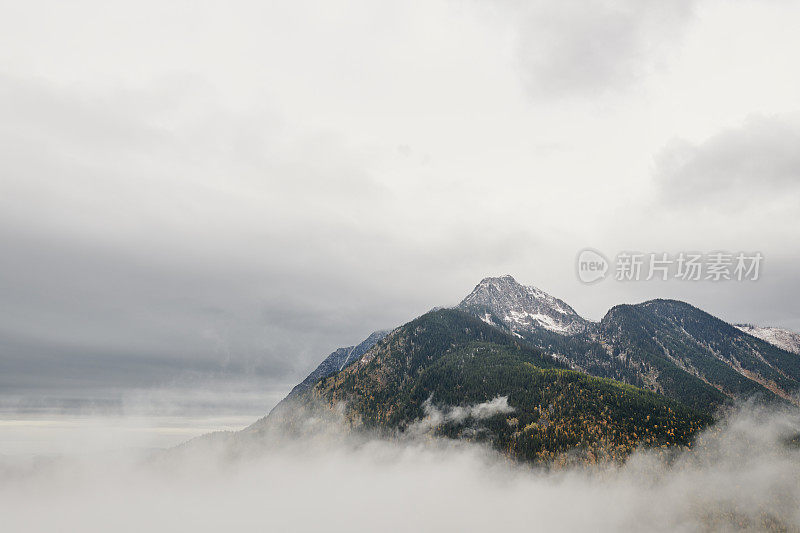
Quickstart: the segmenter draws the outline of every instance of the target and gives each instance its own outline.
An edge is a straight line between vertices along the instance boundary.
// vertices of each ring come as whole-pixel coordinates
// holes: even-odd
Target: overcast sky
[[[396,326],[437,305],[456,304],[485,275],[509,274],[562,298],[587,318],[598,319],[614,304],[665,296],[686,300],[724,319],[800,329],[800,150],[800,72],[797,61],[800,3],[787,1],[399,2],[0,1],[0,394],[40,394],[69,389],[145,387],[207,375],[256,376],[260,385],[280,395],[336,347],[357,343],[374,330]],[[577,252],[586,246],[605,252],[760,251],[766,256],[760,281],[749,283],[579,283],[573,266]]]

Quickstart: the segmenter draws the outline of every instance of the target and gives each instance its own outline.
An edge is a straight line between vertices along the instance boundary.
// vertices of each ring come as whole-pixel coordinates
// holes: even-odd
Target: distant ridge
[[[372,333],[364,340],[357,345],[347,347],[339,348],[333,352],[325,359],[301,382],[292,389],[287,397],[290,398],[312,387],[320,380],[341,371],[349,365],[355,362],[365,353],[377,343],[388,335],[389,330],[380,330]]]

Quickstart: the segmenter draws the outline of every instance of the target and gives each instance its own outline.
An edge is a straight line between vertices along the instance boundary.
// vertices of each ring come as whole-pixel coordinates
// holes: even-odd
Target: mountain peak
[[[543,298],[552,297],[543,291],[534,286],[527,286],[520,283],[510,274],[493,277],[485,277],[465,299],[467,300],[483,290],[490,290],[519,295],[527,294],[532,295],[538,298]]]
[[[512,275],[506,274],[507,275],[497,276],[496,277],[492,276],[486,277],[481,280],[480,284],[489,283],[508,282],[518,284],[518,283]]]
[[[586,327],[586,321],[564,302],[535,287],[522,285],[511,275],[484,278],[458,306],[459,309],[465,310],[493,325],[501,325],[518,335],[531,332],[536,329],[543,329],[562,334],[573,334],[583,331]]]

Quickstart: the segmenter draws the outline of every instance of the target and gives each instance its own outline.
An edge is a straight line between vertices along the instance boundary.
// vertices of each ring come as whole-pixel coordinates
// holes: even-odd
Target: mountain
[[[458,307],[474,316],[514,334],[573,369],[596,376],[610,378],[660,393],[698,409],[711,412],[735,398],[758,395],[764,398],[790,400],[800,386],[800,362],[797,357],[738,329],[687,303],[670,300],[655,300],[633,305],[619,305],[611,309],[598,324],[582,318],[566,303],[533,287],[525,287],[509,276],[484,279]]]
[[[585,331],[589,323],[564,302],[535,287],[521,285],[510,275],[499,277],[486,277],[474,289],[457,307],[484,320],[488,324],[503,327],[517,335],[544,330],[567,335],[575,334]]]
[[[734,326],[744,332],[767,342],[783,350],[800,355],[800,333],[774,327],[766,327],[756,326],[749,324],[738,324]]]
[[[607,379],[596,378],[570,369],[514,336],[456,309],[432,311],[394,330],[350,366],[296,395],[292,404],[299,414],[316,404],[342,409],[350,426],[368,428],[389,435],[416,434],[421,431],[486,442],[514,457],[533,461],[602,460],[621,460],[638,446],[688,445],[694,433],[711,422],[711,417],[657,394]],[[258,431],[271,424],[271,415],[249,430]],[[298,424],[285,409],[280,414],[281,421]]]

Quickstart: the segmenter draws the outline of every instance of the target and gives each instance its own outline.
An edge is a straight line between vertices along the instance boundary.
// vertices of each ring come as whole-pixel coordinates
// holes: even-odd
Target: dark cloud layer
[[[487,230],[471,230],[456,219],[418,235],[406,231],[418,216],[413,207],[390,198],[334,135],[292,134],[274,120],[258,121],[219,109],[194,110],[205,118],[208,137],[195,138],[196,125],[157,126],[162,109],[186,105],[181,99],[161,98],[158,89],[136,96],[101,92],[91,96],[47,83],[0,77],[6,107],[0,133],[5,151],[0,240],[4,253],[0,263],[0,308],[5,392],[53,388],[61,380],[68,388],[158,385],[195,373],[258,375],[269,386],[283,387],[301,377],[337,346],[357,343],[374,330],[394,326],[448,299],[447,278],[457,273],[467,283],[449,282],[459,292],[468,290],[486,262],[501,261],[515,253],[514,242],[532,242],[524,231],[493,235]],[[138,109],[126,104],[129,97],[138,102]]]
[[[691,206],[701,205],[713,208],[745,205],[760,209],[764,203],[794,199],[794,209],[800,208],[797,202],[800,192],[800,153],[797,148],[800,144],[800,118],[796,115],[778,116],[752,116],[739,126],[722,131],[699,143],[675,140],[656,157],[658,180],[664,197],[670,201]]]

